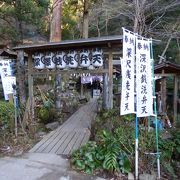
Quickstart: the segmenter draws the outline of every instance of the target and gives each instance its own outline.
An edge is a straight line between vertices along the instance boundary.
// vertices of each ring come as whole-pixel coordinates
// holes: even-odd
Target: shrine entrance
[[[30,150],[30,152],[41,153],[51,153],[69,155],[75,150],[87,142],[90,136],[91,122],[94,120],[97,113],[97,100],[101,94],[103,102],[103,109],[109,109],[113,108],[113,64],[120,66],[120,57],[122,53],[122,36],[112,36],[110,37],[92,38],[88,39],[69,41],[62,41],[59,43],[51,43],[40,45],[23,46],[14,48],[18,53],[18,57],[22,60],[24,52],[28,55],[27,69],[28,71],[28,83],[29,97],[26,105],[27,117],[33,125],[35,105],[34,100],[34,88],[36,77],[41,78],[40,77],[48,79],[53,77],[54,75],[69,76],[69,89],[72,89],[76,86],[78,86],[80,97],[82,97],[89,92],[92,98],[89,102],[82,106],[55,130],[48,134]],[[72,82],[73,78],[78,79],[78,83]],[[67,93],[64,89],[63,93]]]
[[[103,109],[109,109],[113,108],[113,64],[120,64],[120,59],[122,52],[122,36],[106,36],[108,37],[93,38],[76,40],[68,41],[62,41],[58,43],[50,43],[39,45],[39,44],[23,46],[15,47],[14,50],[16,50],[18,54],[19,62],[24,56],[25,52],[28,56],[27,68],[28,70],[28,96],[29,102],[28,104],[30,113],[33,117],[34,106],[33,99],[33,82],[36,77],[48,77],[52,75],[60,74],[62,76],[65,74],[71,76],[74,74],[78,74],[82,77],[84,77],[88,74],[91,76],[102,76],[102,89]],[[83,86],[81,82],[81,95],[83,95]]]

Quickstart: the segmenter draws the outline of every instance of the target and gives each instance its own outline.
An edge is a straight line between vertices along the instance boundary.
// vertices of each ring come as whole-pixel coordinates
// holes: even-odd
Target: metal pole
[[[157,153],[156,151],[157,155],[156,153],[157,161],[157,167],[158,175],[158,179],[160,179],[160,158],[159,160],[160,156],[159,150],[159,146],[158,143],[159,145],[158,138],[158,132],[157,117],[157,111],[155,93],[155,84],[154,69],[154,63],[153,54],[152,39],[150,42],[151,56],[152,62],[153,72],[152,70],[153,78],[153,90],[154,102],[154,106],[155,122],[157,123],[155,123],[156,139],[156,149]]]
[[[135,128],[135,179],[137,180],[138,178],[138,154],[139,156],[138,151],[138,118],[136,114]]]
[[[16,96],[16,90],[13,90],[13,96],[14,102],[15,116],[15,135],[17,138],[17,109]]]

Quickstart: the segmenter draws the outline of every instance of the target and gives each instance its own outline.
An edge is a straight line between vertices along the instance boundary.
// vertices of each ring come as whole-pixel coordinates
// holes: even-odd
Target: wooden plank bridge
[[[78,109],[72,116],[59,127],[55,130],[46,135],[43,139],[32,148],[29,152],[45,153],[49,153],[63,155],[70,155],[73,151],[77,149],[88,141],[90,136],[91,121],[95,119],[97,110],[97,105],[96,100],[92,100],[83,106]]]

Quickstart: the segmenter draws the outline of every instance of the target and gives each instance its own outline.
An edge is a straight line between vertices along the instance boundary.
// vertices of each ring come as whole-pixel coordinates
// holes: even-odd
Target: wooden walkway
[[[29,152],[48,153],[50,153],[62,155],[70,155],[73,151],[77,149],[82,145],[86,143],[89,139],[90,135],[91,121],[95,118],[97,110],[97,105],[95,100],[91,100],[91,102],[89,102],[74,113],[68,120],[63,123],[60,127],[46,135],[43,139],[32,148]]]

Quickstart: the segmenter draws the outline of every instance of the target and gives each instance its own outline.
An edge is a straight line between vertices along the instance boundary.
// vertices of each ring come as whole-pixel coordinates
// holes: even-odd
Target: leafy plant
[[[170,162],[172,158],[173,153],[175,145],[173,141],[169,140],[165,140],[161,139],[159,143],[159,146],[161,150],[162,154],[161,156],[163,159],[164,160],[168,162]]]
[[[37,113],[38,117],[42,123],[46,124],[53,121],[55,117],[56,113],[55,109],[51,107],[52,108],[44,106],[42,107],[38,110],[38,115]]]
[[[78,150],[74,152],[73,151],[72,157],[73,157],[71,162],[72,162],[73,165],[76,169],[81,170],[82,170],[88,174],[92,174],[96,167],[97,169],[98,165],[98,164],[96,160],[95,161],[96,157],[95,155],[96,153],[96,149],[97,147],[96,142],[88,142],[87,144],[82,147]]]
[[[171,132],[172,138],[175,145],[174,148],[173,156],[174,154],[174,159],[179,159],[180,157],[180,129],[173,129]]]
[[[118,162],[120,169],[122,172],[123,173],[127,173],[131,171],[131,165],[130,161],[127,156],[124,152],[121,152],[118,156]]]
[[[14,123],[14,116],[15,112],[14,105],[10,103],[2,101],[0,101],[0,128],[3,129],[10,131],[14,130],[13,129]]]
[[[125,115],[122,117],[124,121],[133,121],[135,118],[133,114],[127,114],[129,115]]]
[[[117,171],[119,169],[117,159],[117,157],[120,151],[120,147],[118,142],[116,138],[111,134],[106,131],[101,131],[103,132],[99,135],[100,137],[100,145],[102,148],[101,152],[102,151],[104,155],[103,168],[112,172],[113,171]]]
[[[113,148],[110,152],[107,152],[106,156],[105,154],[105,158],[103,162],[103,168],[112,172],[115,171],[119,170],[118,169],[118,165],[117,158],[118,152],[114,149]]]
[[[49,109],[50,108],[45,107],[41,107],[38,112],[38,117],[43,123],[47,123],[50,116]]]
[[[174,170],[173,165],[172,167],[171,163],[167,163],[163,164],[164,167],[167,172],[171,174],[170,175],[174,178],[172,179],[177,179],[177,177]]]
[[[126,154],[131,155],[134,153],[134,141],[135,137],[134,128],[130,126],[124,125],[122,124],[120,127],[116,128],[114,132],[116,137],[118,140],[121,146],[121,148]]]
[[[106,170],[111,173],[117,171],[121,170],[124,173],[128,173],[130,170],[130,162],[125,152],[123,152],[120,148],[120,144],[117,138],[114,136],[109,132],[103,130],[103,131],[99,132],[98,136],[98,140],[96,144],[96,142],[89,142],[84,146],[78,150],[73,153],[72,158],[72,163],[75,168],[79,170],[81,170],[87,173],[93,173],[94,171],[95,170],[102,169]]]
[[[170,161],[179,159],[180,155],[180,130],[178,129],[174,129],[170,131],[170,135],[171,137],[167,139],[163,139],[161,136],[159,143],[159,147],[162,153],[162,158],[167,161],[170,162]]]
[[[161,137],[159,142],[159,146],[161,153],[161,159],[163,166],[163,167],[167,173],[169,173],[172,177],[174,179],[178,178],[177,177],[175,170],[176,168],[178,172],[179,167],[175,164],[177,164],[179,163],[180,153],[180,130],[178,129],[174,129],[170,131],[170,138],[164,139]]]

